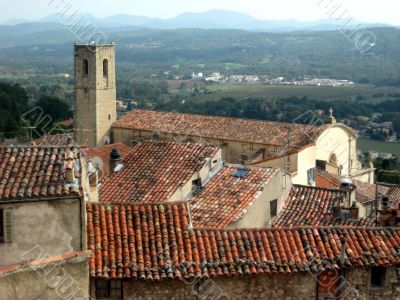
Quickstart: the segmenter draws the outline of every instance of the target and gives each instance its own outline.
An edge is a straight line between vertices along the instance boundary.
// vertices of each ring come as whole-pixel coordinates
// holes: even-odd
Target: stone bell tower
[[[98,44],[82,45],[75,44],[74,49],[75,100],[74,107],[74,138],[77,143],[81,145],[88,145],[89,147],[98,146],[111,143],[111,133],[110,131],[112,123],[116,121],[117,116],[116,111],[116,87],[115,83],[116,79],[115,68],[115,44],[97,45]]]

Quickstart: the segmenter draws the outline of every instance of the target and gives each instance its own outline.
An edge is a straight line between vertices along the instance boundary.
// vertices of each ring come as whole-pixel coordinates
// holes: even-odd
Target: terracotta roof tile
[[[308,144],[312,144],[322,131],[328,125],[319,126],[295,124],[296,123],[284,123],[235,118],[188,114],[145,110],[134,110],[129,112],[119,120],[113,124],[114,128],[134,129],[154,132],[171,133],[188,136],[198,136],[206,138],[214,138],[222,140],[229,140],[280,146],[284,146],[288,145],[288,132],[290,132],[290,141],[292,148],[297,148]]]
[[[63,133],[61,134],[55,134],[53,135],[45,134],[39,138],[31,141],[31,145],[36,146],[61,146],[74,145],[78,145],[74,142],[73,138],[73,134],[71,133]]]
[[[225,166],[205,185],[202,191],[197,194],[192,198],[191,205],[193,222],[195,226],[219,228],[225,228],[231,223],[241,218],[242,216],[258,197],[261,193],[265,184],[280,171],[278,169],[270,168],[247,168],[248,171],[243,178],[234,176],[238,169],[236,166]]]
[[[398,208],[400,203],[400,185],[394,185],[388,188],[390,189],[386,195],[389,199],[389,203],[391,207]]]
[[[356,195],[355,197],[357,202],[364,203],[368,202],[375,199],[376,189],[376,185],[360,181],[361,180],[351,179],[353,184],[356,188]],[[342,177],[337,175],[331,174],[325,171],[321,170],[317,170],[316,186],[320,187],[331,188],[340,188],[340,180]],[[389,187],[387,187],[382,185],[378,185],[378,193],[385,195],[389,192]]]
[[[17,147],[0,147],[0,200],[7,200],[44,197],[58,197],[74,195],[79,195],[81,191],[80,174],[80,153],[78,148],[57,147],[50,147],[21,146]],[[65,172],[67,168],[73,168],[75,176],[78,179],[73,183],[68,183],[65,177]]]
[[[273,221],[274,226],[293,226],[316,225],[346,225],[369,226],[374,226],[374,218],[362,218],[358,220],[337,218],[333,214],[333,207],[338,205],[344,201],[346,195],[345,191],[340,190],[297,185],[294,185],[288,197],[285,201],[282,208],[277,217]]]
[[[100,192],[100,202],[123,202],[127,203],[132,202],[161,202],[169,200],[182,184],[186,184],[195,173],[201,170],[206,163],[207,159],[211,158],[218,152],[218,148],[214,147],[196,144],[178,144],[170,142],[152,142],[148,141],[133,147],[132,150],[122,162],[124,166],[121,171],[115,172],[105,179],[101,185]]]
[[[110,175],[110,169],[109,171],[110,161],[110,154],[113,149],[117,149],[121,155],[121,159],[124,159],[132,149],[133,148],[129,147],[122,143],[114,143],[116,144],[112,144],[90,148],[86,148],[82,149],[83,154],[87,156],[88,158],[92,159],[96,157],[100,158],[103,164],[103,168],[100,170],[99,178],[106,177]]]
[[[145,280],[176,279],[199,277],[208,277],[259,274],[302,272],[307,271],[317,272],[341,267],[340,260],[341,239],[346,238],[347,242],[344,268],[383,265],[398,265],[400,261],[400,230],[392,228],[388,229],[360,227],[286,227],[276,228],[231,230],[188,228],[187,203],[147,204],[138,205],[116,204],[112,205],[87,203],[87,220],[88,248],[94,252],[89,262],[90,276],[100,278],[129,278]]]

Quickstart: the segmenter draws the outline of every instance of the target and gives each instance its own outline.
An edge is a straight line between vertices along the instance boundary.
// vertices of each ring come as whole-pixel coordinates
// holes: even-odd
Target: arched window
[[[108,61],[109,60],[105,59],[103,61],[103,75],[104,77],[108,77]]]
[[[88,76],[89,72],[89,63],[87,59],[83,59],[82,65],[83,73],[82,71],[83,76]]]

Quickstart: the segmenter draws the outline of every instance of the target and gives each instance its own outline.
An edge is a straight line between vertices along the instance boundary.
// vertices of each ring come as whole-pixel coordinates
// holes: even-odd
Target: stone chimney
[[[119,150],[115,148],[114,147],[110,153],[110,163],[109,161],[110,174],[114,173],[115,168],[120,164],[121,160],[121,156]]]
[[[342,178],[340,181],[340,189],[346,191],[346,199],[345,206],[349,206],[356,201],[356,186],[353,184],[351,179],[346,178]]]
[[[359,216],[359,209],[356,204],[356,201],[354,201],[353,200],[352,205],[350,208],[350,215],[351,219],[356,220],[358,220]]]
[[[383,197],[382,202],[382,208],[380,212],[378,220],[381,227],[398,227],[400,224],[400,204],[397,209],[389,207],[389,200],[387,197]]]

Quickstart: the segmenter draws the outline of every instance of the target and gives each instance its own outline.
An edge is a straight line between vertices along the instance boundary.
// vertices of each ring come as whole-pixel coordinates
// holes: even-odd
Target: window
[[[201,178],[199,178],[192,181],[192,195],[195,195],[199,193],[202,189],[202,185]]]
[[[89,63],[87,59],[83,59],[83,62],[82,67],[83,71],[82,72],[83,76],[88,76],[89,72]]]
[[[107,280],[99,279],[101,280],[96,280],[96,296],[98,299],[102,299],[113,298],[113,299],[122,298],[122,281],[120,280]]]
[[[109,60],[105,59],[103,61],[103,75],[104,77],[108,77],[108,61]]]
[[[244,165],[248,163],[248,156],[246,155],[242,155],[240,156],[241,164],[243,164]]]
[[[384,267],[372,267],[371,270],[371,278],[370,283],[372,288],[381,288],[385,287],[386,279],[386,268]]]
[[[13,235],[12,237],[13,231],[13,210],[10,208],[7,209],[3,208],[5,209],[0,209],[0,243],[11,243],[12,241]]]
[[[276,199],[271,201],[270,202],[270,217],[272,218],[276,216],[277,214],[277,208],[278,200]]]
[[[111,120],[111,114],[109,114],[108,117],[109,120]]]

